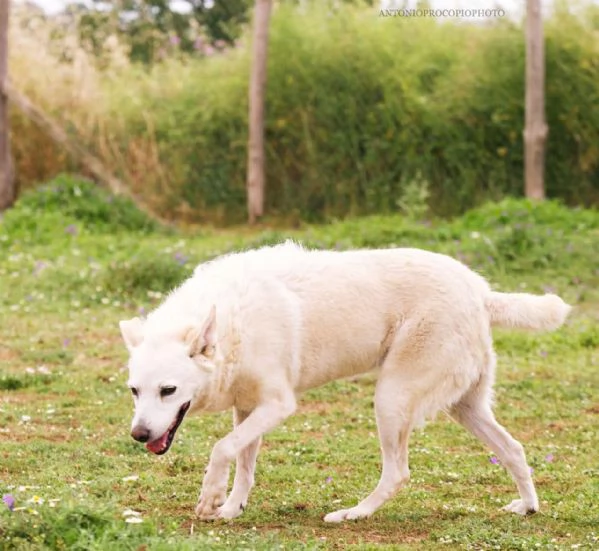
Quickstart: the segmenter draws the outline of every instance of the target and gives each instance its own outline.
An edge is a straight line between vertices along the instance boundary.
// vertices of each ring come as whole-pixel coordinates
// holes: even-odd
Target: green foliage
[[[133,530],[116,532],[114,513],[105,511],[86,509],[75,506],[71,507],[60,506],[48,511],[42,518],[37,518],[31,515],[12,515],[6,520],[6,524],[0,531],[3,541],[3,549],[9,550],[32,549],[67,549],[80,550],[101,549],[104,541],[117,541],[121,549],[135,544],[139,545],[144,538],[152,535],[156,532],[146,525]]]
[[[599,213],[596,209],[568,208],[558,201],[547,201],[541,202],[513,199],[506,199],[499,202],[488,203],[464,214],[461,218],[461,223],[465,229],[500,229],[514,224],[523,225],[546,226],[561,231],[574,232],[589,229],[595,229],[599,227]]]
[[[427,194],[418,199],[418,212],[411,216],[460,214],[489,200],[523,195],[523,149],[525,49],[523,25],[499,18],[481,25],[460,21],[437,22],[432,18],[382,17],[377,6],[366,7],[360,2],[285,2],[279,3],[273,13],[270,34],[266,113],[267,175],[266,212],[276,217],[320,221],[361,214],[405,212],[405,200],[414,196],[414,181],[427,182]],[[156,10],[124,27],[130,41],[140,40],[140,51],[133,57],[164,60],[149,66],[123,61],[113,52],[119,62],[96,75],[99,86],[69,119],[84,135],[86,146],[105,155],[104,162],[165,215],[199,222],[236,223],[246,220],[247,118],[251,36],[247,28],[235,47],[212,48],[210,56],[187,55],[184,51],[211,43],[199,30],[176,30],[177,20],[163,0],[151,0]],[[549,130],[546,164],[547,194],[568,204],[595,205],[599,200],[599,70],[596,38],[599,8],[592,5],[579,10],[560,8],[545,21],[547,69],[546,101]],[[30,175],[24,185],[61,165],[56,151],[15,113],[13,142],[21,174]],[[60,116],[71,103],[72,83],[88,80],[77,72],[76,52],[71,52],[56,92],[40,98],[47,110]],[[194,4],[204,18],[216,17],[214,33],[220,33],[228,9],[237,29],[244,28],[246,0],[218,2],[209,10],[204,2]],[[110,46],[109,15],[100,11],[89,32],[98,40],[94,51]]]
[[[524,50],[523,27],[500,19],[481,26],[435,21],[431,18],[378,18],[378,11],[344,5],[335,10],[310,3],[300,9],[282,4],[273,15],[270,37],[267,97],[267,213],[299,216],[307,220],[322,220],[354,214],[395,212],[407,186],[418,179],[428,182],[429,196],[420,203],[436,214],[458,214],[489,199],[523,195]],[[154,67],[151,77],[140,86],[138,74],[112,91],[115,108],[127,120],[121,147],[125,149],[132,136],[146,131],[142,116],[153,113],[153,127],[164,162],[171,168],[170,201],[188,203],[195,219],[234,222],[245,220],[248,45],[237,50],[183,67],[174,62]],[[570,203],[595,204],[599,195],[599,111],[594,107],[599,101],[599,82],[593,18],[559,13],[547,21],[547,111],[549,129],[546,181],[548,195]],[[177,89],[154,86],[150,83],[178,81]]]
[[[401,212],[411,219],[420,221],[424,220],[429,209],[428,202],[430,195],[428,182],[422,178],[418,172],[415,179],[410,180],[401,186],[401,196],[396,203]]]
[[[109,46],[106,41],[111,36],[118,37],[127,50],[131,61],[150,64],[175,54],[211,55],[214,50],[233,45],[248,21],[251,4],[251,0],[228,0],[224,1],[188,0],[175,11],[168,0],[126,0],[115,2],[100,2],[105,6],[110,3],[110,10],[89,8],[81,4],[70,6],[67,11],[76,22],[81,40],[92,52],[101,58]]]
[[[56,234],[62,233],[73,236],[81,231],[94,232],[110,232],[129,231],[148,232],[157,228],[156,223],[141,211],[128,199],[112,195],[91,181],[67,175],[61,175],[47,184],[25,193],[20,197],[14,207],[5,214],[0,227],[4,234],[14,239],[22,238],[37,241],[50,241],[56,238]]]
[[[111,262],[107,267],[101,279],[101,283],[106,290],[115,294],[128,297],[147,297],[148,291],[160,292],[166,290],[172,289],[190,275],[190,266],[185,258],[181,255],[137,256],[127,260]]]

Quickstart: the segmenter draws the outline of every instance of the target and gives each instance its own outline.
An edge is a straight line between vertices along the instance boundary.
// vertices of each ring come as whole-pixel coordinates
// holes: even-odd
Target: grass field
[[[375,217],[289,231],[263,229],[162,231],[140,218],[133,225],[128,207],[69,183],[25,197],[0,223],[0,492],[14,497],[14,511],[0,503],[0,549],[339,549],[354,548],[433,549],[599,549],[599,328],[599,213],[570,210],[553,203],[534,207],[521,200],[486,206],[451,222],[417,223],[397,217]],[[516,496],[514,484],[492,455],[465,431],[442,416],[414,434],[411,445],[411,484],[369,520],[330,526],[321,521],[326,512],[354,504],[374,487],[379,476],[380,461],[372,406],[373,380],[341,381],[304,395],[297,415],[266,437],[258,463],[257,482],[245,514],[233,522],[200,523],[192,514],[211,447],[230,428],[230,414],[187,418],[168,454],[156,458],[128,436],[132,405],[126,384],[125,353],[116,322],[148,310],[199,261],[239,248],[278,241],[288,235],[316,247],[418,246],[452,254],[488,276],[499,290],[556,291],[577,308],[564,329],[549,335],[497,332],[499,359],[496,416],[525,446],[541,501],[541,512],[525,519],[499,510]]]

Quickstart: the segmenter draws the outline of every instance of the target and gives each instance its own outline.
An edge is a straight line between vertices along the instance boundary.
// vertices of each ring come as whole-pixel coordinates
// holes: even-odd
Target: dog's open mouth
[[[157,455],[161,455],[167,452],[173,441],[176,432],[190,406],[190,400],[182,405],[174,421],[164,434],[159,438],[146,444],[147,449]]]

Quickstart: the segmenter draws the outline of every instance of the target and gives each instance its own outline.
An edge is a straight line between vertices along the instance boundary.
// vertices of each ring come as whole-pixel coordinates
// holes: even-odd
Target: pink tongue
[[[150,451],[156,454],[160,452],[165,446],[167,442],[168,434],[167,430],[162,437],[151,442],[146,443],[146,448]]]

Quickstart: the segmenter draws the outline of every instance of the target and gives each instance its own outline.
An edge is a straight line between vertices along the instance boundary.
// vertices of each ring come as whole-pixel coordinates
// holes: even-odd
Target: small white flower
[[[139,479],[139,475],[132,475],[121,478],[123,479],[121,480],[125,482],[135,481]]]
[[[31,416],[27,415],[23,415],[21,418],[21,420],[23,423],[27,423],[27,422],[31,421]]]
[[[125,522],[128,523],[138,524],[143,522],[143,519],[136,517],[130,516],[125,519]]]
[[[140,517],[141,515],[141,513],[137,511],[129,509],[125,509],[122,514],[127,517]]]

